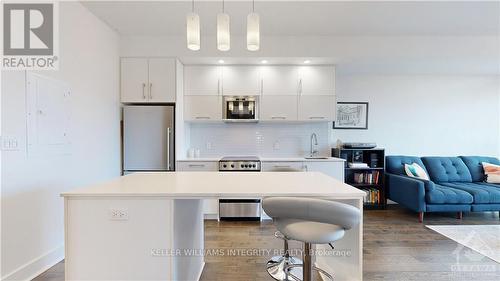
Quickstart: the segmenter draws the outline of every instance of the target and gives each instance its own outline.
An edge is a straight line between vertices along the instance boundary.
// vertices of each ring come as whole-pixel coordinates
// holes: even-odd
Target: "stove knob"
[[[256,168],[256,165],[254,164],[251,165],[253,166],[251,167]]]
[[[231,168],[234,168],[234,164],[231,164]]]
[[[246,165],[242,164],[241,163],[241,168],[246,168]]]

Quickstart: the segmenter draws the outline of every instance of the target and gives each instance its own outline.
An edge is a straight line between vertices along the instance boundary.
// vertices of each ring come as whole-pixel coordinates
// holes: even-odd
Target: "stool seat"
[[[326,223],[315,222],[295,219],[281,219],[277,218],[274,222],[276,226],[284,236],[291,240],[304,241],[315,244],[327,244],[339,240],[344,237],[345,231],[343,227]]]

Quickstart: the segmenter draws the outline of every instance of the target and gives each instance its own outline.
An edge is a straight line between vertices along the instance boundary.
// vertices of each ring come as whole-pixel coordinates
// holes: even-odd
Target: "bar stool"
[[[263,199],[262,206],[267,214],[272,217],[275,225],[279,232],[289,239],[304,242],[303,257],[303,265],[288,265],[284,269],[287,275],[292,268],[302,266],[302,281],[312,281],[312,269],[316,270],[333,280],[332,276],[328,273],[321,269],[312,266],[311,248],[312,244],[328,244],[332,247],[332,243],[343,238],[345,231],[359,224],[361,215],[360,210],[351,205],[327,200],[308,198],[286,197],[271,197]],[[295,280],[301,280],[300,278],[291,274],[289,275]]]
[[[284,251],[283,255],[279,256],[273,256],[267,263],[267,270],[268,274],[276,280],[281,281],[291,281],[295,279],[290,275],[303,275],[298,271],[302,271],[301,270],[302,260],[289,254],[289,249],[288,238],[278,231],[274,234],[276,238],[283,240],[284,245],[283,247]],[[293,266],[297,264],[299,266]],[[286,271],[287,268],[291,268]]]

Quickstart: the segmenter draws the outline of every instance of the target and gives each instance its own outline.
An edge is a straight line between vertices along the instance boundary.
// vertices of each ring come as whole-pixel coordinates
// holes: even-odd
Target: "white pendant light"
[[[187,27],[187,45],[188,49],[195,51],[200,50],[200,19],[198,14],[194,13],[194,0],[192,2],[192,12],[188,13],[186,17]]]
[[[252,13],[250,13],[247,17],[247,49],[250,51],[255,51],[259,50],[260,44],[260,20],[259,16],[255,11],[255,4],[253,0],[252,5]]]
[[[226,51],[230,50],[230,19],[229,15],[225,13],[224,8],[224,0],[222,2],[222,13],[217,14],[217,49],[221,51]]]

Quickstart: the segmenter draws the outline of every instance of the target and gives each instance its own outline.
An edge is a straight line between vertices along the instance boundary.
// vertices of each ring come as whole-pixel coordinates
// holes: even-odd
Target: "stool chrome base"
[[[274,279],[280,281],[295,281],[294,276],[302,276],[302,260],[294,257],[274,256],[267,263],[267,271],[270,276]]]

